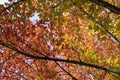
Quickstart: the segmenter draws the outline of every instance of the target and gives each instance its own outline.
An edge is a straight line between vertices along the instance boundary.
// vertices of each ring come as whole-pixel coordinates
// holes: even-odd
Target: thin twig
[[[15,57],[17,53],[15,53],[10,56],[4,61],[0,64],[1,65],[2,63],[2,65],[6,62],[12,58],[13,60],[14,55]]]
[[[8,9],[15,5],[20,3],[21,2],[25,0],[20,0],[16,2],[12,2],[14,3],[5,8],[0,12],[0,15],[6,11]]]
[[[73,75],[65,70],[59,63],[55,61],[56,64],[66,73],[70,76],[73,78],[71,79],[77,80]]]
[[[100,25],[99,26],[99,27],[103,27],[102,23],[99,22],[95,20],[95,18],[89,14],[81,7],[79,7],[79,11],[80,10],[85,14],[86,14],[89,19],[96,22],[96,24]],[[119,42],[118,38],[116,38],[116,36],[112,34],[112,33],[107,30],[104,31],[108,34],[107,35],[111,38],[111,40],[117,44],[120,44],[120,40]]]

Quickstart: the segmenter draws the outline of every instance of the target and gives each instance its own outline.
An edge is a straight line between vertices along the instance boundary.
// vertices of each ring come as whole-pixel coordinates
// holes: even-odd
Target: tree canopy
[[[120,30],[120,0],[8,0],[8,2],[3,5],[0,5],[0,80],[119,80],[120,70]]]

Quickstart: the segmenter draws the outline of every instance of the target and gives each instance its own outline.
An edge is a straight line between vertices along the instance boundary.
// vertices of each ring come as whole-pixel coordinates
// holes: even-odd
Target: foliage
[[[113,11],[109,11],[112,9],[94,3],[94,0],[19,0],[15,2],[13,0],[9,0],[9,2],[4,5],[0,5],[0,74],[0,80],[14,80],[18,79],[22,80],[50,80],[48,79],[55,80],[85,80],[119,80],[120,70],[120,45],[119,41],[120,37],[119,31],[120,33],[120,14]],[[114,6],[118,9],[120,8],[120,0],[103,0],[108,4]],[[36,12],[41,19],[33,21],[30,19]],[[100,0],[95,0],[98,1]]]

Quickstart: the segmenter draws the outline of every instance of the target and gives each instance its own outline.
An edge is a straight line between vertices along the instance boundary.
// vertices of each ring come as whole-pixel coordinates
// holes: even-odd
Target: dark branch
[[[120,44],[120,42],[117,37],[116,39],[116,36],[115,36],[110,32],[107,30],[105,30],[107,34],[115,43]]]
[[[90,1],[95,3],[108,9],[112,12],[119,14],[120,14],[120,8],[116,7],[117,6],[112,5],[109,3],[102,0],[90,0]]]
[[[72,74],[68,72],[57,62],[55,62],[62,70],[70,76],[75,80],[77,80]]]
[[[0,12],[0,15],[6,11],[8,9],[12,7],[17,4],[18,4],[23,1],[26,1],[24,0],[20,0],[17,2],[12,2],[14,3],[5,8]]]
[[[23,56],[29,57],[33,59],[44,60],[55,61],[59,62],[63,62],[75,64],[81,65],[94,68],[106,71],[107,72],[115,73],[120,75],[120,71],[110,69],[100,66],[94,64],[86,63],[82,61],[68,60],[56,58],[45,57],[35,56],[28,53],[23,52],[19,50],[16,48],[11,47],[9,44],[6,44],[2,42],[0,42],[0,45],[4,46],[15,51],[20,54],[25,55]]]
[[[81,7],[79,7],[79,11],[80,10],[85,14],[86,14],[89,19],[96,22],[97,25],[99,25],[99,27],[103,27],[102,22],[101,24],[98,20],[97,22],[94,17],[89,14]],[[120,42],[118,38],[110,32],[107,30],[104,31],[108,34],[107,35],[111,38],[111,40],[117,44],[120,44]]]
[[[68,72],[61,66],[60,65],[57,61],[54,61],[62,70],[70,76],[73,80],[77,80],[72,74]],[[49,59],[49,57],[45,55],[39,51],[38,51],[33,48],[28,44],[26,44],[27,47],[34,51],[34,52],[38,53],[43,56],[46,57],[48,57]],[[22,40],[21,42],[23,44],[25,44]]]

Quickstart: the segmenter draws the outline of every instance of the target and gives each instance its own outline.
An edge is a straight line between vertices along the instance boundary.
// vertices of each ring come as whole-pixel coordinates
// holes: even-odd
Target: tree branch
[[[60,65],[57,61],[54,61],[62,70],[70,76],[73,80],[77,80],[72,74],[68,72],[61,66]],[[47,57],[50,58],[39,51],[37,51],[33,48],[29,46],[31,45],[26,44],[22,41],[20,42],[23,44],[24,44],[29,48],[37,53],[38,53],[43,56],[46,57]]]
[[[56,64],[66,73],[70,76],[75,80],[77,80],[73,75],[65,70],[59,63],[55,61]]]
[[[102,0],[90,0],[90,1],[95,3],[108,9],[112,12],[119,14],[120,14],[120,8],[116,7],[117,6],[112,5],[109,3]]]
[[[99,27],[103,27],[102,23],[99,22],[95,20],[95,18],[89,14],[81,7],[79,7],[79,11],[80,10],[85,14],[86,14],[89,19],[96,22],[97,25],[99,25]],[[118,38],[116,38],[116,36],[112,34],[112,33],[107,30],[104,31],[108,34],[107,35],[111,38],[111,40],[117,44],[120,44],[120,40],[119,42]]]
[[[18,49],[11,46],[9,45],[11,44],[5,44],[7,43],[0,42],[0,45],[4,46],[17,52],[18,53],[27,57],[29,57],[33,59],[44,60],[55,61],[60,62],[64,62],[69,63],[76,64],[89,67],[98,69],[103,70],[107,72],[115,73],[120,75],[120,71],[116,70],[109,69],[104,67],[93,64],[83,62],[83,61],[69,60],[61,59],[57,58],[43,57],[32,55],[28,53],[23,52],[19,50]]]
[[[15,5],[20,3],[21,2],[26,0],[20,0],[16,2],[12,2],[14,3],[5,8],[0,12],[0,15],[6,11],[8,9]]]

